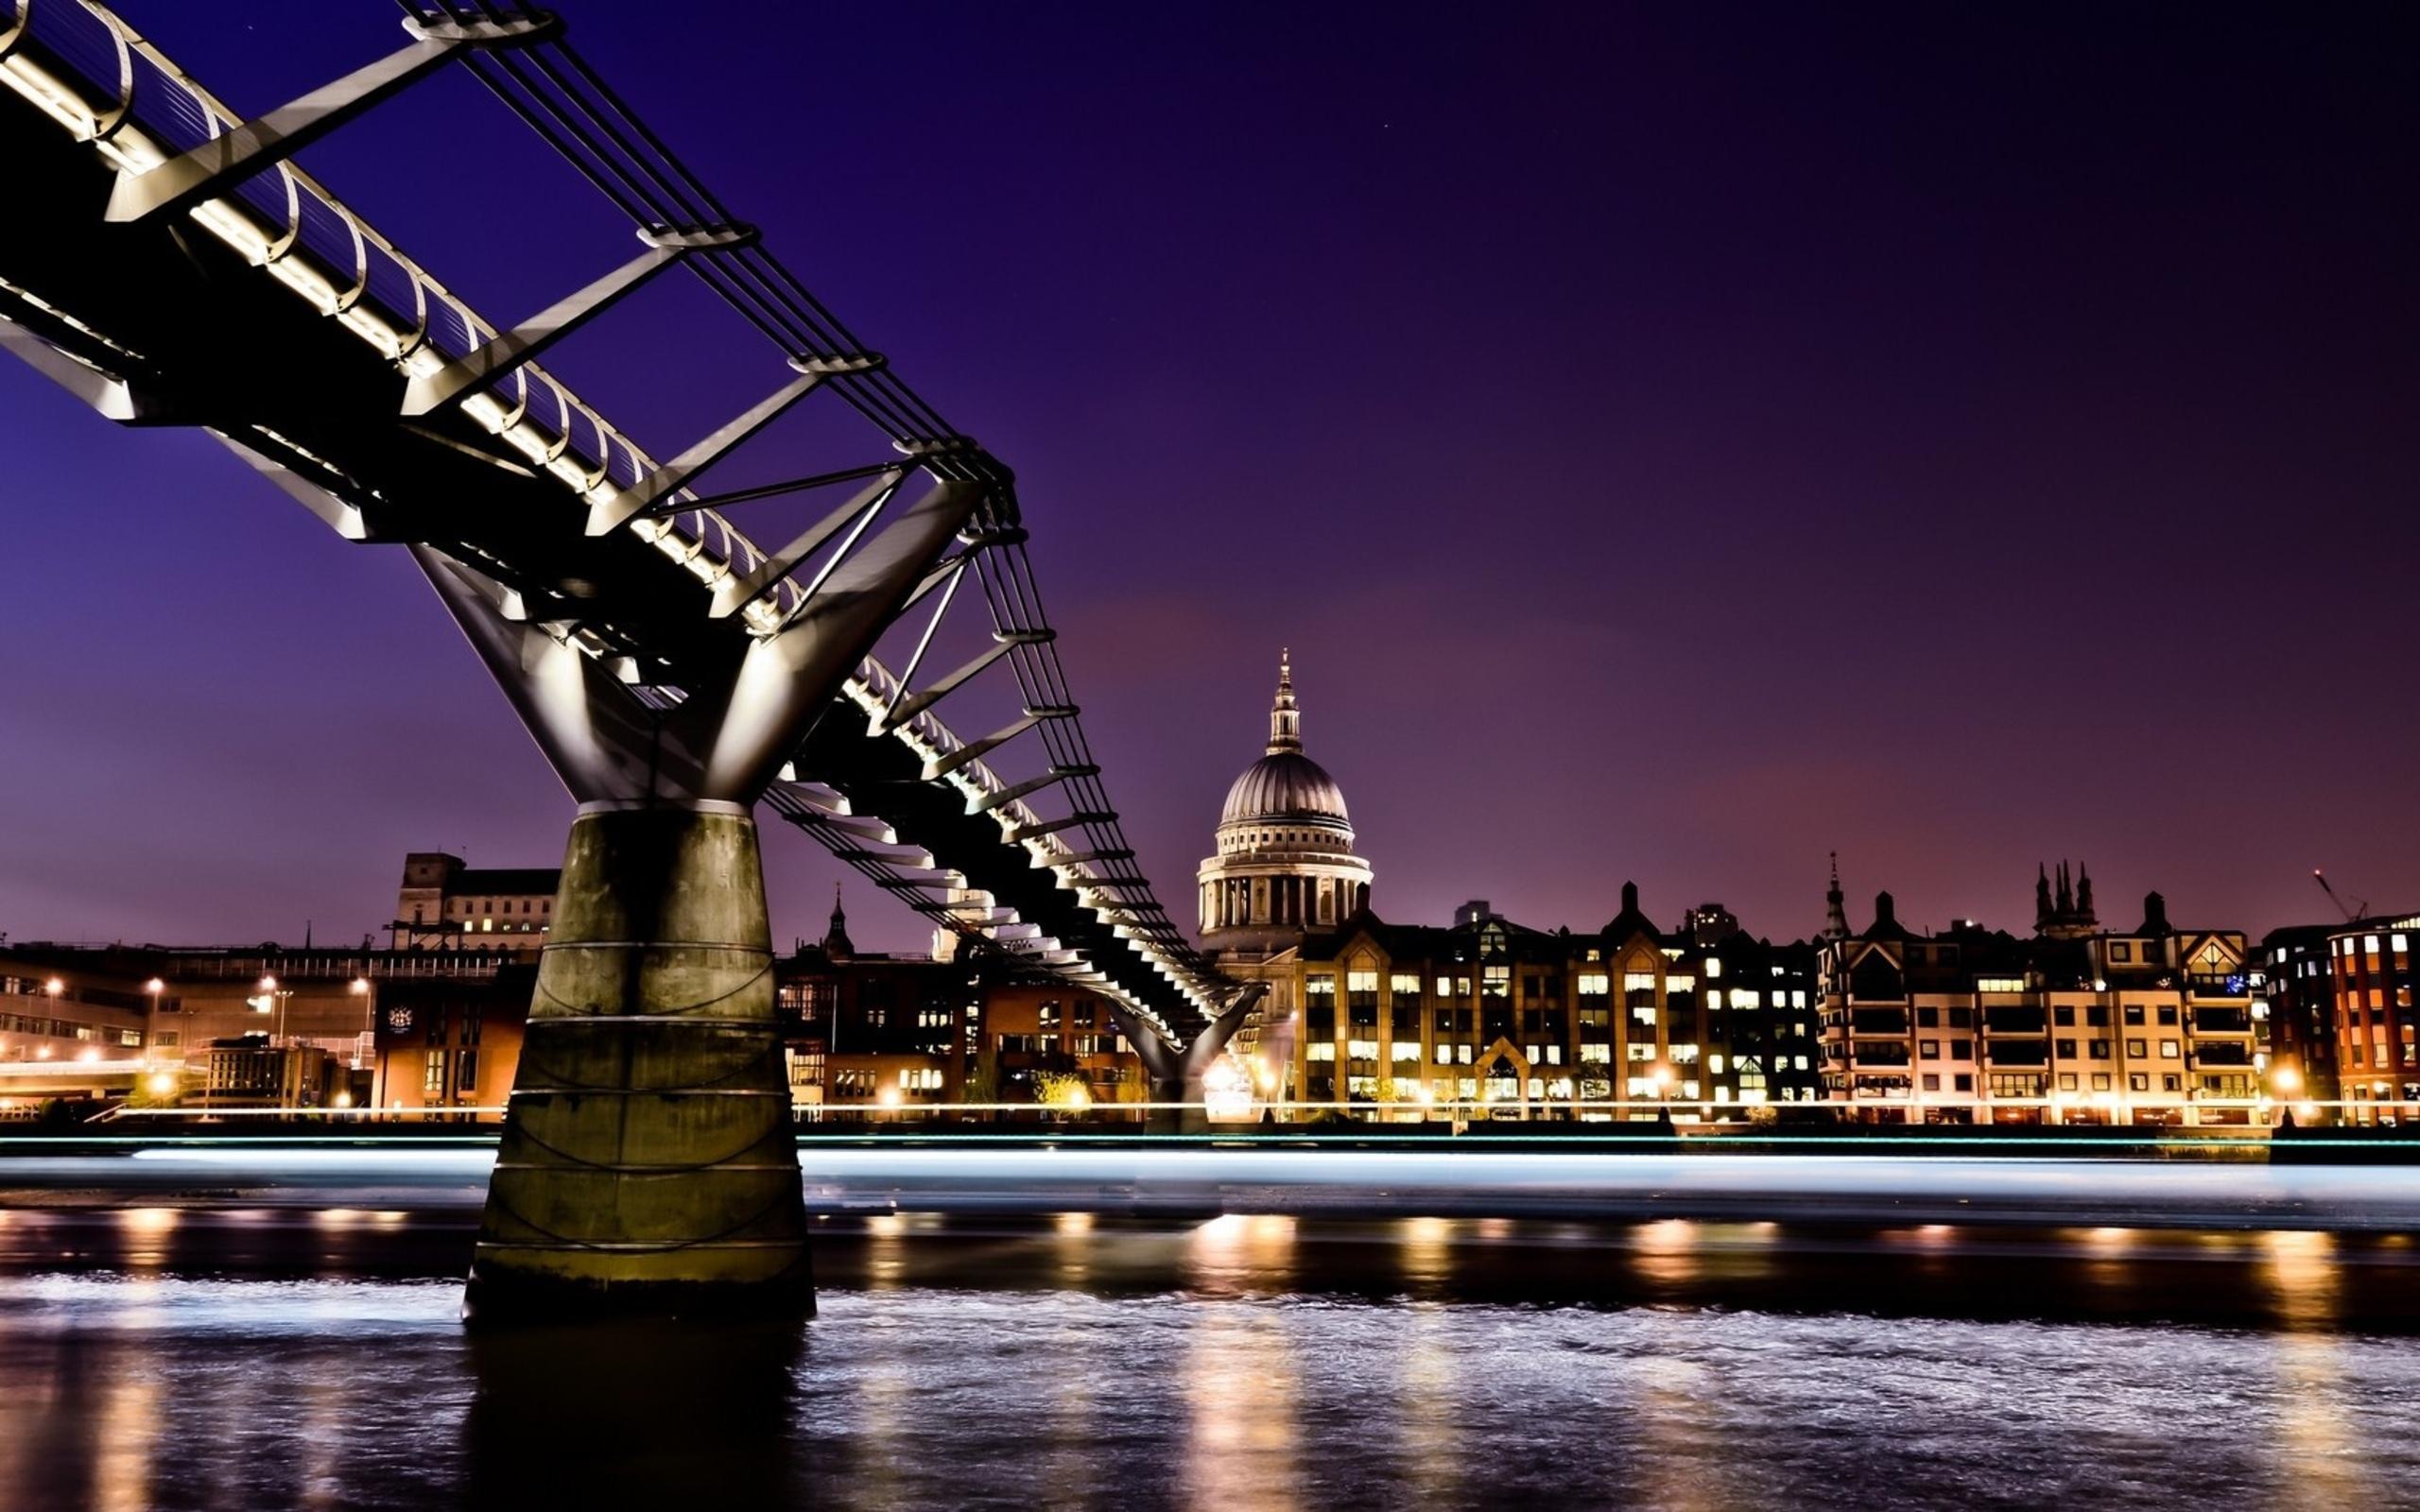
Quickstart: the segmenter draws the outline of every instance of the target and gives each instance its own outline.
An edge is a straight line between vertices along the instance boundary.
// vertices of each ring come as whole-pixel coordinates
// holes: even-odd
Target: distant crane
[[[2368,900],[2357,900],[2349,906],[2328,882],[2323,869],[2314,868],[2311,875],[2332,903],[2342,915],[2347,923],[2356,923],[2368,914]]]

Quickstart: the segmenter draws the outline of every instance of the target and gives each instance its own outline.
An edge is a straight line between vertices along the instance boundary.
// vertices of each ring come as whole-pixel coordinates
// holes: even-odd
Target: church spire
[[[1827,907],[1824,937],[1829,939],[1846,939],[1851,933],[1845,917],[1844,899],[1840,880],[1837,851],[1831,851],[1830,856],[1830,884],[1825,895]]]
[[[855,954],[854,946],[846,932],[845,914],[841,898],[841,885],[836,881],[834,907],[829,919],[829,928],[821,945],[827,955],[844,956]]]
[[[1280,679],[1270,715],[1270,733],[1267,753],[1298,752],[1302,749],[1299,711],[1296,703],[1290,670],[1290,648],[1283,648],[1281,652]]]

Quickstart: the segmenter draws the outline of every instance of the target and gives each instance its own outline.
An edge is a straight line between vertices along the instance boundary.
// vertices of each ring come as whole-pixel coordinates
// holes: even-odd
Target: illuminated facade
[[[837,896],[826,936],[776,964],[777,1002],[794,1108],[804,1117],[857,1117],[890,1108],[913,1108],[946,1103],[1034,1103],[1052,1088],[1082,1087],[1084,1099],[1097,1106],[1142,1099],[1142,1065],[1117,1030],[1105,999],[1061,981],[1015,981],[995,969],[955,958],[858,952],[847,935],[844,912]]]
[[[31,945],[0,951],[0,1117],[32,1115],[53,1098],[95,1103],[130,1098],[159,1106],[350,1107],[412,1110],[499,1106],[510,1084],[533,981],[528,958],[517,952],[74,947]]]
[[[2276,929],[2264,936],[2256,954],[2255,991],[2268,1003],[2272,1060],[2281,1100],[2299,1100],[2298,1118],[2330,1121],[2336,1110],[2326,1106],[2342,1098],[2338,1064],[2340,1045],[2336,984],[2338,954],[2332,943],[2341,925],[2300,925]]]
[[[2330,933],[2326,958],[2334,989],[2337,1071],[2349,1120],[2365,1124],[2408,1122],[2420,1115],[2420,1019],[2414,1007],[2415,976],[2411,942],[2420,932],[2420,914],[2359,921]]]
[[[1811,1100],[1817,1095],[1814,947],[1767,944],[1745,935],[1718,904],[1693,911],[1684,929],[1666,935],[1639,911],[1635,886],[1624,885],[1620,914],[1596,934],[1525,929],[1474,903],[1448,928],[1389,925],[1366,914],[1284,954],[1291,1010],[1262,1032],[1262,1048],[1284,1063],[1294,1101],[1422,1118],[1426,1116],[1653,1118],[1668,1103],[1676,1118],[1740,1116],[1760,1103]]]
[[[460,858],[444,852],[408,852],[389,939],[391,949],[498,951],[536,954],[546,942],[562,872],[556,868],[470,868]]]
[[[1336,929],[1368,902],[1373,868],[1354,852],[1355,835],[1340,788],[1324,768],[1305,754],[1288,656],[1283,655],[1265,753],[1231,784],[1216,832],[1215,854],[1201,863],[1198,872],[1200,934],[1205,949],[1223,954],[1283,950],[1311,932]]]
[[[2131,933],[2100,928],[2087,879],[2072,887],[2062,867],[2055,893],[2046,872],[2037,882],[2036,934],[2027,940],[1966,920],[1936,935],[1912,932],[1898,921],[1890,893],[1877,894],[1873,923],[1859,933],[1825,942],[1822,968],[1824,1076],[1826,1099],[1863,1121],[1901,1123],[2039,1122],[2218,1125],[2267,1122],[2265,1003],[2254,996],[2244,934],[2233,931],[2179,931],[2170,925],[2160,894],[2147,895],[2143,923]]]

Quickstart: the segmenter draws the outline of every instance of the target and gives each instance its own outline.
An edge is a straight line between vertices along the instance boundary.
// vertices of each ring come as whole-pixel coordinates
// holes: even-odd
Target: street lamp
[[[289,989],[282,989],[275,975],[264,974],[257,983],[259,996],[249,1001],[258,1012],[276,1014],[272,1030],[272,1046],[282,1042],[285,1033],[285,1010],[286,1003],[294,993]]]
[[[2304,1078],[2298,1068],[2290,1063],[2279,1063],[2273,1066],[2270,1073],[2270,1083],[2281,1102],[2291,1102],[2304,1086]],[[2305,1120],[2312,1117],[2317,1109],[2306,1102],[2296,1112]]]
[[[271,1036],[271,1048],[281,1052],[277,1059],[278,1107],[287,1107],[287,1068],[283,1053],[285,1035],[286,1004],[292,995],[291,989],[283,989],[274,974],[264,974],[256,984],[260,995],[247,1001],[256,1011],[275,1014]]]
[[[155,1053],[157,1048],[157,1021],[160,1009],[161,995],[164,988],[164,979],[154,975],[145,983],[143,988],[149,1000],[149,1022],[147,1025],[146,1039]],[[154,1092],[160,1091],[156,1076],[154,1082]],[[173,1077],[169,1087],[173,1090]]]

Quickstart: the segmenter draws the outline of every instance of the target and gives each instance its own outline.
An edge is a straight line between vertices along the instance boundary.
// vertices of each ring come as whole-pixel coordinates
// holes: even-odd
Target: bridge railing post
[[[416,39],[409,45],[267,114],[236,126],[178,156],[138,172],[120,172],[104,215],[109,222],[135,222],[169,214],[221,196],[242,180],[282,162],[442,66],[466,49],[530,46],[558,35],[562,27],[557,16],[532,12],[496,20],[441,22],[408,19],[404,24]]]

